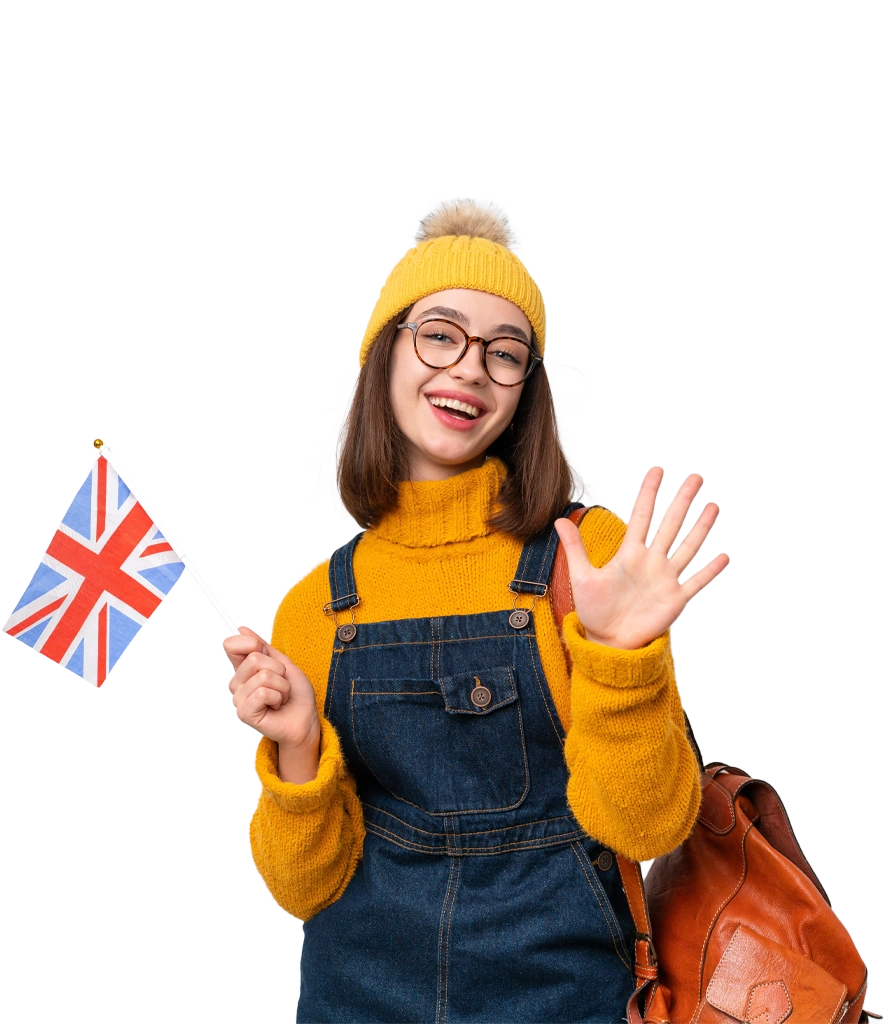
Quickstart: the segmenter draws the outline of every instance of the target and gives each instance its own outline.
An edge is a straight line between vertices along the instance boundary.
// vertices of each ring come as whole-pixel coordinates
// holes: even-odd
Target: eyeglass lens
[[[423,362],[434,368],[445,368],[456,362],[465,349],[469,337],[461,329],[444,321],[430,320],[420,324],[416,332],[416,349]],[[499,384],[508,385],[519,383],[526,375],[531,356],[528,346],[516,339],[504,337],[491,340],[485,347],[485,364],[490,377]]]

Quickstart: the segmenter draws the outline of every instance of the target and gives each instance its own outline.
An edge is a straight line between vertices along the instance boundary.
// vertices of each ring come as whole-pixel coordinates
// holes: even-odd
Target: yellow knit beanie
[[[393,317],[427,295],[450,288],[467,288],[495,294],[511,301],[523,311],[533,327],[540,355],[544,353],[545,331],[545,311],[540,291],[522,263],[509,248],[513,241],[507,221],[501,213],[480,206],[469,199],[442,204],[421,222],[416,247],[410,250],[393,269],[382,289],[369,323],[360,349],[360,366],[364,365],[370,348],[387,322]]]

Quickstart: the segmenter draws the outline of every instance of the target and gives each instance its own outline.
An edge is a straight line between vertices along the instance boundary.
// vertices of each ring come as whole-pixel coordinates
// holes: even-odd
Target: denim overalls
[[[341,625],[337,628],[324,711],[337,731],[362,802],[367,833],[361,862],[340,898],[305,924],[298,1020],[302,1024],[322,1022],[618,1022],[633,988],[630,951],[633,928],[613,855],[583,831],[567,804],[563,729],[541,667],[531,608],[488,613]],[[558,540],[554,529],[525,545],[510,589],[517,594],[545,596]],[[359,602],[351,559],[360,535],[335,553],[330,564],[331,612],[349,610]]]

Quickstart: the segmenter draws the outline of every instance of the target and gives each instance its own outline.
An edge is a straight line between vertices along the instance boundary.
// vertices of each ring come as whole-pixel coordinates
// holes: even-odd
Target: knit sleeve
[[[322,713],[331,646],[329,628],[319,610],[329,595],[323,593],[320,567],[289,593],[277,612],[271,644],[300,666],[314,685],[321,722],[320,761],[316,778],[302,785],[282,781],[278,774],[278,744],[263,736],[256,754],[256,769],[263,789],[249,829],[254,862],[275,900],[293,916],[306,921],[342,895],[361,858],[365,833],[362,812],[354,781],[346,765],[335,729]]]
[[[250,830],[253,859],[273,898],[288,912],[305,921],[340,897],[353,875],[362,852],[364,833],[361,805],[343,759],[336,734],[328,721],[323,718],[320,763],[317,778],[301,785],[279,780],[277,744],[263,737],[257,750],[256,767],[263,788]]]
[[[686,736],[683,713],[676,683],[668,631],[640,650],[619,650],[587,640],[575,611],[564,619],[563,635],[573,663],[571,683],[572,725],[567,735],[565,754],[570,774],[567,793],[570,806],[583,828],[605,845],[634,860],[648,860],[674,849],[690,834],[701,802],[698,764]],[[606,563],[619,548],[626,526],[609,512],[601,511],[587,514],[581,530],[590,559],[597,567]]]

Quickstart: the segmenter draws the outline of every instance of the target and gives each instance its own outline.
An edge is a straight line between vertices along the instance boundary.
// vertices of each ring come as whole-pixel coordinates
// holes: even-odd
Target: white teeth
[[[435,396],[430,396],[429,401],[434,405],[438,407],[455,409],[466,413],[476,418],[480,413],[479,408],[457,400]]]

